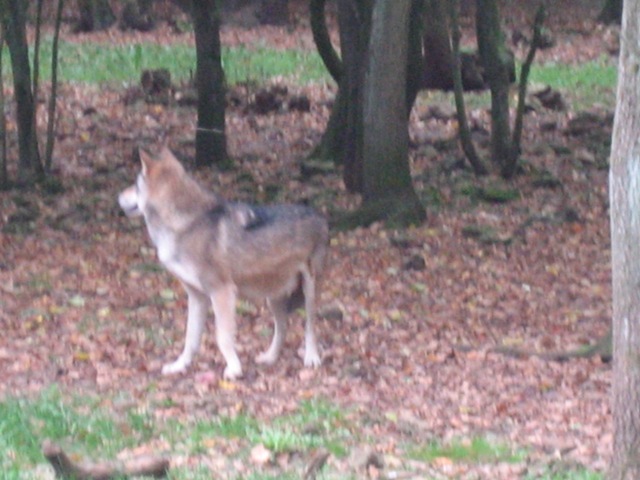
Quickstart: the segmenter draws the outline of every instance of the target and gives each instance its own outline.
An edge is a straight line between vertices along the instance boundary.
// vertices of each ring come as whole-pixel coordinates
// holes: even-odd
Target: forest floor
[[[608,331],[611,317],[611,288],[607,158],[613,108],[611,91],[584,116],[571,107],[571,92],[562,92],[570,108],[563,112],[538,108],[526,116],[523,144],[524,172],[512,181],[476,177],[460,165],[461,153],[455,141],[456,127],[448,95],[422,92],[410,119],[411,163],[416,187],[428,210],[426,224],[405,230],[389,230],[378,224],[348,232],[334,232],[317,328],[324,359],[321,369],[304,369],[297,353],[304,334],[300,317],[293,318],[282,357],[272,368],[255,365],[253,357],[268,345],[271,320],[265,307],[244,305],[239,316],[238,347],[246,377],[232,384],[222,381],[223,361],[211,334],[205,335],[203,349],[186,375],[161,377],[160,366],[178,355],[182,346],[187,302],[177,281],[160,269],[143,225],[120,214],[115,195],[134,180],[138,168],[133,153],[139,146],[156,152],[166,140],[182,159],[193,155],[195,109],[125,102],[122,87],[62,85],[55,168],[65,190],[57,193],[9,191],[0,193],[0,395],[31,396],[54,383],[70,395],[88,392],[103,397],[106,408],[122,392],[157,418],[190,419],[205,415],[244,412],[264,421],[295,410],[303,399],[324,398],[344,408],[363,445],[386,459],[386,463],[417,478],[531,478],[557,464],[605,470],[613,445],[610,404],[611,366],[597,357],[559,362],[495,353],[494,347],[514,346],[538,352],[574,349],[593,342]],[[287,83],[288,95],[306,95],[311,101],[310,112],[283,111],[266,115],[252,113],[242,105],[229,108],[227,119],[228,149],[237,166],[226,172],[196,172],[200,181],[228,198],[252,201],[307,201],[328,213],[357,206],[358,198],[345,192],[339,171],[303,179],[299,164],[320,141],[336,87]],[[602,57],[615,64],[616,29],[595,23],[599,2],[553,2],[550,29],[557,45],[540,53],[538,60],[574,64]],[[461,463],[442,460],[420,465],[406,458],[406,445],[469,440],[480,437],[526,451],[526,461]],[[298,18],[291,29],[224,27],[223,44],[263,44],[285,48],[314,48],[306,22]],[[147,34],[110,33],[78,36],[78,41],[193,41],[162,28]],[[478,139],[486,155],[488,115],[484,108],[471,111]],[[516,10],[507,13],[507,29],[525,31],[532,12]],[[486,193],[496,188],[514,190],[516,198],[503,204],[484,200]],[[344,459],[329,458],[331,468],[348,470]],[[204,456],[196,455],[181,462],[199,464]],[[250,102],[250,91],[238,90],[243,101]]]

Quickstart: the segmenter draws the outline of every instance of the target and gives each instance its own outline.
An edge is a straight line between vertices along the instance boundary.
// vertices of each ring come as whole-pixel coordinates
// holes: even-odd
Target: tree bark
[[[310,0],[309,10],[310,14],[310,25],[315,45],[322,60],[325,66],[336,83],[340,83],[343,74],[344,68],[340,57],[333,46],[326,24],[325,15],[325,10],[326,0]]]
[[[425,5],[425,0],[412,0],[411,5],[408,39],[409,37],[407,68],[407,81],[406,94],[407,114],[409,115],[422,85],[422,74],[424,67],[422,48],[422,39],[424,32],[423,21],[423,17]]]
[[[610,177],[610,199],[613,303],[613,380],[612,405],[614,429],[614,441],[612,462],[608,478],[613,480],[640,479],[640,297],[637,292],[640,281],[640,203],[640,140],[637,133],[640,128],[640,54],[637,47],[640,41],[640,0],[626,0],[623,11],[616,108],[612,142]]]
[[[411,0],[376,0],[374,5],[368,58],[364,84],[363,112],[364,116],[363,154],[364,158],[363,209],[372,207],[379,209],[379,218],[400,225],[420,223],[425,217],[425,212],[413,188],[408,159],[408,145],[406,91],[407,77],[409,16],[411,9]]]
[[[53,151],[55,143],[56,107],[58,79],[58,69],[59,37],[64,5],[64,0],[58,0],[58,4],[56,12],[55,25],[52,45],[51,88],[48,109],[48,116],[47,133],[45,149],[44,166],[46,171],[49,172],[52,165]]]
[[[345,126],[342,133],[343,145],[342,150],[343,178],[346,188],[350,191],[356,193],[363,193],[363,155],[362,151],[363,133],[362,91],[364,82],[365,60],[367,56],[369,36],[371,25],[372,0],[338,0],[338,14],[343,62],[345,66],[344,77],[340,85],[341,95],[345,95]]]
[[[6,131],[6,122],[5,115],[0,115],[0,189],[4,189],[8,187],[9,181],[7,167]],[[0,73],[3,68],[3,55],[5,38],[3,22],[0,21]],[[5,110],[4,83],[3,76],[0,74],[0,112],[4,112]],[[1,1],[0,5],[3,5]]]
[[[458,4],[457,0],[450,0],[450,18],[451,44],[453,60],[452,73],[454,88],[454,97],[458,122],[459,136],[461,146],[466,157],[472,166],[476,175],[483,175],[489,173],[478,155],[472,140],[471,134],[467,119],[464,99],[461,68],[460,41],[461,34],[459,26],[459,21]]]
[[[196,81],[198,97],[197,107],[196,154],[196,166],[201,167],[215,164],[221,167],[226,167],[229,161],[227,153],[225,127],[225,95],[224,74],[221,62],[220,17],[216,0],[193,0],[192,11],[196,44]]]
[[[496,0],[477,0],[476,17],[476,23],[479,52],[491,93],[491,155],[494,162],[499,166],[504,177],[510,177],[514,172],[510,165],[514,154],[512,146],[509,119],[509,91],[510,79],[509,56],[505,45],[503,33],[501,29],[499,9]]]
[[[0,3],[3,26],[11,60],[17,113],[19,157],[19,169],[18,174],[20,183],[30,184],[44,173],[38,150],[35,126],[35,106],[32,89],[31,74],[26,33],[26,3],[21,0],[2,0]]]

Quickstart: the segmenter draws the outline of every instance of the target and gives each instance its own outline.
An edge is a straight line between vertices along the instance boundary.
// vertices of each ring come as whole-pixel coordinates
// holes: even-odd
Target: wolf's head
[[[132,217],[142,215],[145,211],[149,202],[150,198],[163,194],[163,192],[171,183],[183,177],[185,173],[184,168],[167,147],[164,147],[159,156],[155,158],[142,149],[139,151],[141,163],[141,169],[136,179],[136,183],[130,186],[121,192],[118,197],[119,204],[127,216]]]

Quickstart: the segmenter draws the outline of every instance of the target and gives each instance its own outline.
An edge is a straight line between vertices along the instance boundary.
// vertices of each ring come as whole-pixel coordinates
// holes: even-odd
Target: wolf
[[[301,205],[260,206],[229,201],[201,187],[189,174],[168,148],[164,147],[156,158],[140,149],[141,169],[134,184],[122,191],[118,197],[119,205],[127,216],[143,216],[149,234],[163,266],[180,280],[188,296],[188,311],[184,349],[177,359],[161,368],[164,375],[185,372],[198,350],[209,307],[214,309],[217,344],[226,362],[223,378],[234,379],[242,376],[242,366],[235,349],[236,324],[235,311],[238,298],[259,301],[266,300],[274,317],[274,333],[269,348],[255,358],[258,363],[271,364],[277,360],[285,338],[288,314],[303,305],[306,311],[304,343],[304,366],[317,367],[321,362],[314,327],[319,286],[328,250],[329,230],[327,220],[314,209]]]

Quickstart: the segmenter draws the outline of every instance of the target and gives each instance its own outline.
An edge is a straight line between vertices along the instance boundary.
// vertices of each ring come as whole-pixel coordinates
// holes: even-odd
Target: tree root
[[[170,464],[168,458],[145,455],[122,461],[87,463],[80,464],[72,460],[62,449],[59,445],[55,444],[49,440],[44,440],[42,447],[43,453],[54,469],[56,478],[68,480],[99,480],[124,479],[137,476],[149,476],[155,478],[166,478]]]

